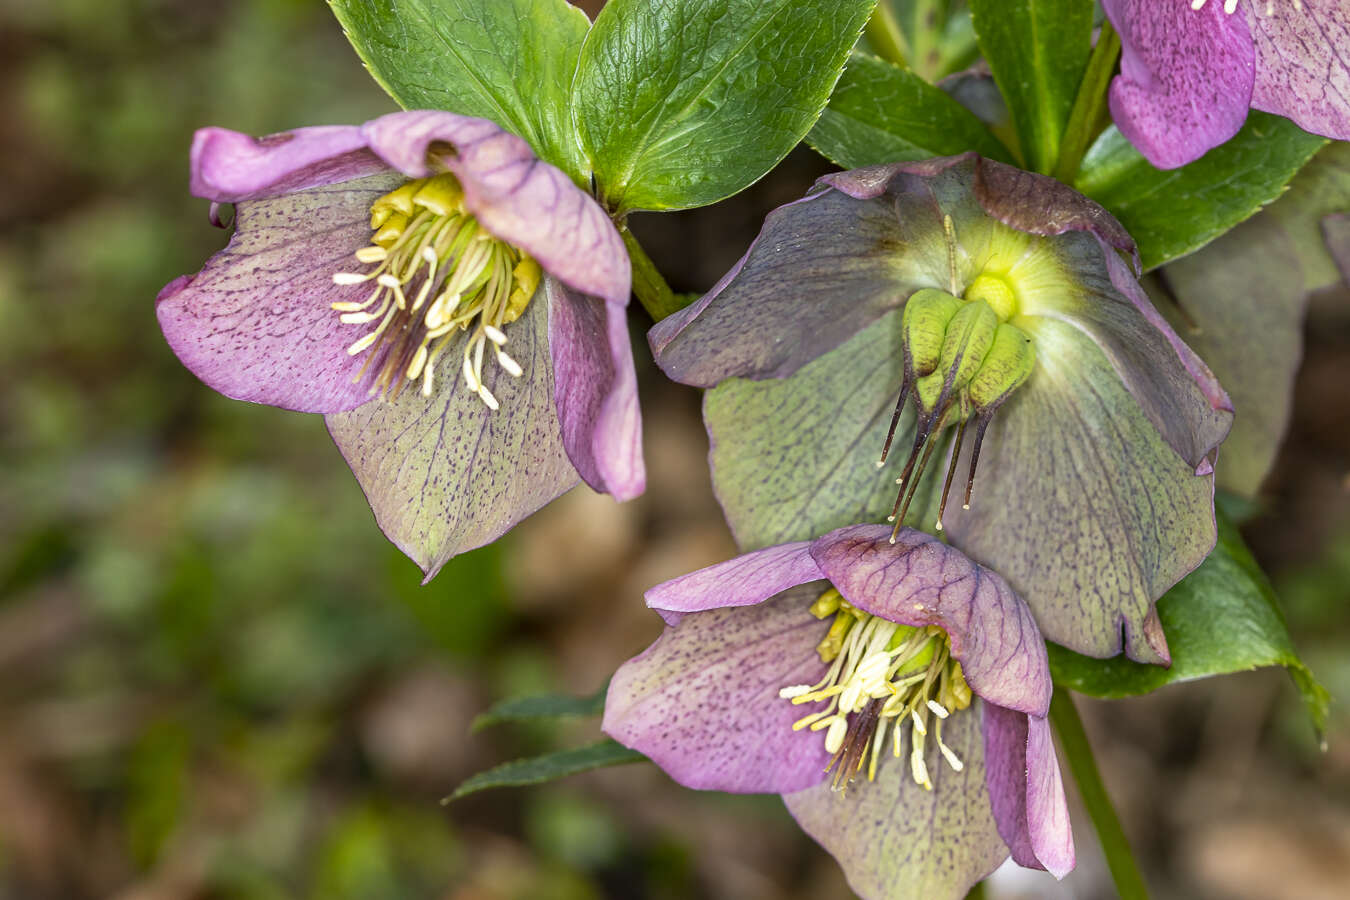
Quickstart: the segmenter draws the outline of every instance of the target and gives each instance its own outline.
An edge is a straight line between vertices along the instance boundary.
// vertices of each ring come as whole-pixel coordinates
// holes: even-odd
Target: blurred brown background
[[[155,327],[152,301],[161,284],[196,267],[226,240],[185,188],[191,131],[210,123],[255,133],[367,118],[394,108],[365,74],[320,0],[0,0],[0,377],[0,900],[224,898],[609,898],[778,900],[850,896],[832,861],[797,831],[775,798],[700,795],[678,788],[652,766],[625,766],[526,791],[485,792],[443,809],[437,801],[466,776],[499,761],[593,738],[594,721],[468,732],[471,718],[496,699],[547,689],[589,693],[660,630],[640,601],[643,588],[734,552],[708,485],[696,394],[663,381],[642,349],[643,313],[634,311],[650,477],[648,495],[622,507],[582,489],[560,500],[497,545],[454,560],[431,585],[380,534],[318,418],[228,401],[203,387],[174,360]],[[1158,898],[1350,897],[1350,718],[1337,706],[1329,753],[1321,754],[1283,672],[1266,671],[1168,689],[1139,701],[1084,706],[1106,776]],[[1293,430],[1248,538],[1275,579],[1305,657],[1337,696],[1350,696],[1350,525],[1348,495],[1350,313],[1343,294],[1314,304]],[[800,149],[771,176],[734,200],[690,214],[638,216],[633,225],[678,290],[705,290],[742,253],[768,209],[798,196],[826,164]],[[1061,885],[1033,873],[1001,872],[991,897],[1110,897],[1087,821],[1080,814],[1080,869]]]

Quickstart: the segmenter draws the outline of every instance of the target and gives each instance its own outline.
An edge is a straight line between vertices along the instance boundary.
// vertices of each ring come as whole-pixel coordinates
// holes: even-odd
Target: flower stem
[[[880,0],[866,24],[866,35],[873,48],[880,57],[901,67],[908,68],[908,59],[910,55],[908,43],[891,7],[889,0]]]
[[[1073,105],[1061,144],[1059,160],[1052,174],[1063,183],[1072,184],[1088,149],[1103,128],[1109,86],[1121,48],[1120,39],[1109,20],[1104,19]]]
[[[1101,778],[1080,717],[1069,692],[1061,686],[1053,695],[1049,716],[1085,807],[1091,818],[1106,858],[1109,870],[1121,900],[1148,900],[1147,888]]]
[[[632,272],[632,286],[634,294],[654,321],[659,321],[686,306],[693,298],[687,295],[676,294],[670,287],[653,262],[643,249],[637,239],[626,226],[621,226],[620,232],[629,255]]]

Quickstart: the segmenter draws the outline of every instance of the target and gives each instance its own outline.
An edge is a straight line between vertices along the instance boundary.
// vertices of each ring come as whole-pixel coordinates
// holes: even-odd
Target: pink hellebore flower
[[[1158,168],[1169,169],[1185,165],[1234,136],[1245,122],[1249,108],[1282,115],[1309,132],[1340,140],[1350,139],[1350,0],[1103,0],[1103,7],[1122,39],[1121,73],[1111,85],[1110,106],[1114,122],[1137,149]]]
[[[330,431],[367,495],[382,530],[431,577],[455,554],[490,542],[581,479],[623,501],[641,493],[645,484],[635,377],[625,318],[631,270],[620,236],[601,207],[558,169],[536,158],[525,142],[489,121],[433,110],[388,114],[359,126],[312,127],[260,138],[212,127],[197,132],[191,155],[191,189],[196,196],[238,207],[233,240],[195,275],[179,277],[164,288],[157,301],[158,320],[174,352],[206,384],[232,398],[325,414]]]
[[[853,889],[868,900],[959,898],[1008,857],[1061,877],[1074,867],[1074,851],[1061,778],[1047,720],[1052,684],[1043,640],[1028,608],[1002,578],[927,534],[904,528],[892,544],[889,526],[858,524],[819,538],[762,549],[659,585],[646,594],[668,626],[652,647],[620,667],[609,687],[603,729],[617,740],[647,755],[679,783],[696,789],[781,794],[795,819],[840,862]]]

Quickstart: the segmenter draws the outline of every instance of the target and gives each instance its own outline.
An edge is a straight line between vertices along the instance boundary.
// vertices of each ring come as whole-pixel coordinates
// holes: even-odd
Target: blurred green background
[[[647,497],[622,507],[583,491],[570,494],[497,545],[456,559],[425,589],[416,568],[384,540],[318,418],[230,401],[207,390],[177,363],[157,332],[152,300],[163,283],[194,269],[226,240],[187,191],[187,151],[193,129],[210,123],[259,134],[305,125],[361,121],[393,107],[366,75],[320,0],[0,0],[0,168],[0,710],[0,900],[107,898],[792,898],[849,896],[834,865],[793,827],[775,799],[692,795],[647,766],[602,772],[529,791],[486,793],[443,808],[437,802],[467,775],[502,760],[594,737],[593,721],[469,733],[471,718],[496,699],[545,689],[589,693],[660,629],[639,601],[642,588],[733,552],[707,484],[696,395],[660,381],[639,351],[651,484]],[[1085,710],[1159,896],[1313,897],[1350,880],[1350,761],[1345,710],[1338,708],[1331,752],[1320,756],[1281,673],[1267,672],[1169,690],[1140,702]],[[1294,433],[1270,490],[1271,512],[1248,530],[1258,553],[1274,569],[1309,660],[1338,696],[1350,696],[1346,586],[1350,581],[1350,520],[1346,516],[1348,318],[1340,295],[1317,304]],[[748,244],[766,210],[799,194],[824,164],[800,150],[775,175],[727,205],[636,224],[678,290],[706,289]],[[1081,830],[1080,871],[1062,886],[1013,872],[995,881],[994,896],[1109,896],[1089,830]],[[1246,848],[1275,879],[1262,882],[1233,864]]]

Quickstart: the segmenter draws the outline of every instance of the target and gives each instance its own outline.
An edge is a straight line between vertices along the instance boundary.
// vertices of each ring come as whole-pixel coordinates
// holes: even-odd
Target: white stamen
[[[915,732],[920,735],[927,735],[927,730],[926,724],[915,710],[911,710],[910,714]]]
[[[834,754],[840,750],[847,732],[847,720],[842,716],[836,716],[830,722],[825,739],[825,748],[828,753]]]
[[[497,350],[496,354],[499,365],[511,375],[518,378],[522,376],[523,372],[523,368],[511,357],[501,350]]]
[[[357,260],[365,264],[374,264],[384,261],[387,257],[388,253],[384,247],[376,245],[364,247],[354,254]]]
[[[380,331],[372,331],[352,344],[347,349],[348,355],[354,356],[369,348],[379,336]]]
[[[811,692],[813,687],[812,685],[801,684],[784,687],[780,689],[779,694],[780,698],[787,699],[793,699],[804,695]]]
[[[504,345],[507,341],[507,336],[499,329],[491,325],[484,325],[484,332],[489,339],[499,346]]]
[[[344,286],[354,285],[363,283],[369,280],[369,276],[355,273],[338,272],[333,274],[332,280],[335,285]]]
[[[480,385],[477,393],[484,403],[490,410],[495,411],[499,409],[499,403],[486,386]]]
[[[926,704],[929,709],[940,719],[945,719],[950,715],[947,709],[935,701],[930,699]]]
[[[423,344],[418,349],[415,354],[406,371],[406,377],[410,380],[416,380],[421,374],[429,353],[427,346]]]
[[[463,372],[463,376],[469,391],[476,393],[481,385],[478,380],[475,373],[470,359],[466,356],[464,361]]]
[[[402,285],[399,279],[392,275],[387,273],[383,273],[376,278],[377,284],[390,289],[398,288]]]

